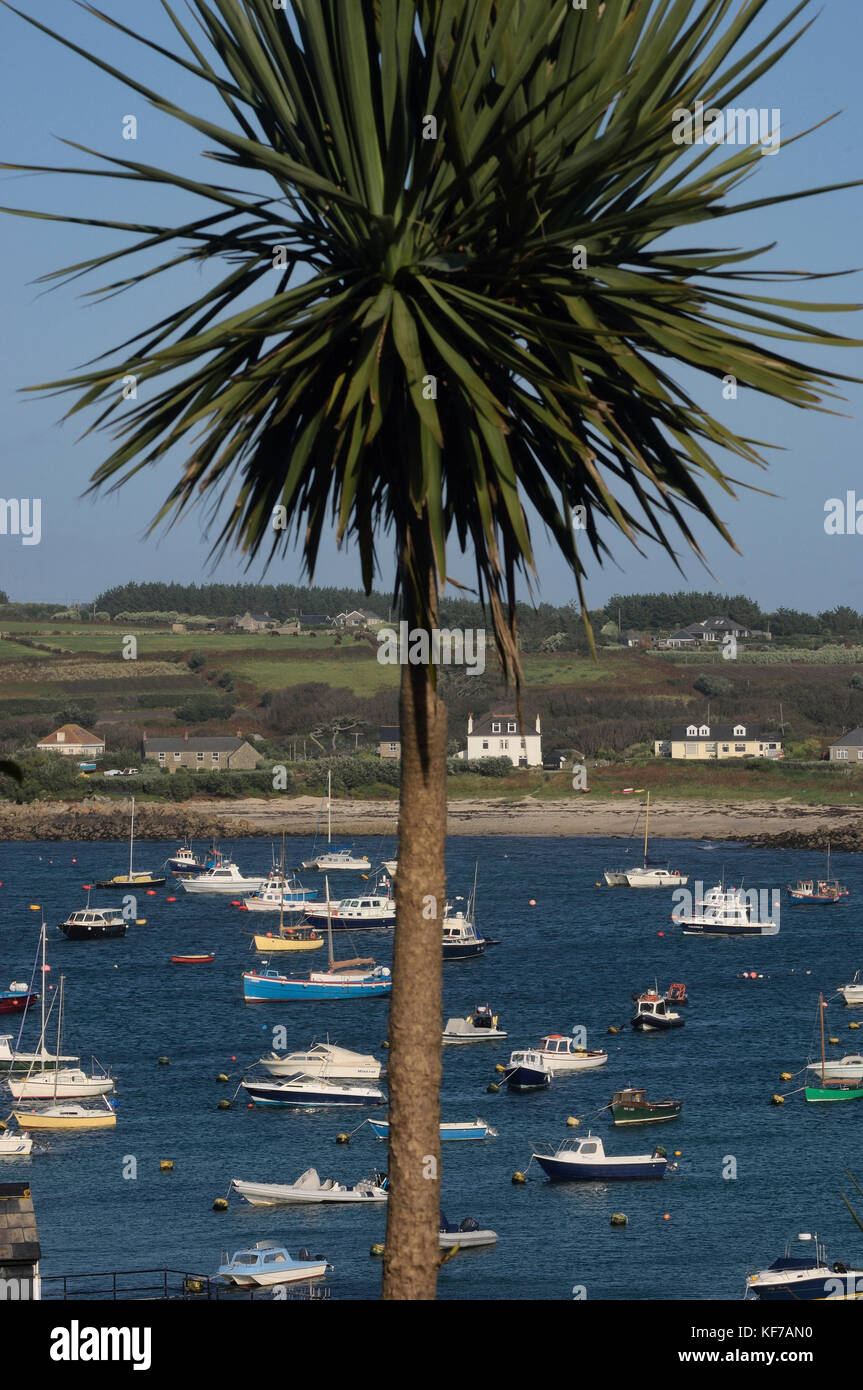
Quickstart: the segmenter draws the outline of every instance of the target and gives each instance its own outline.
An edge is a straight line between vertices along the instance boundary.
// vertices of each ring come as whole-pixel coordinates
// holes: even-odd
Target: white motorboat
[[[236,895],[251,894],[261,890],[267,882],[267,876],[244,876],[233,861],[223,861],[195,877],[181,880],[182,887],[187,893],[198,894],[210,894],[231,893]]]
[[[334,930],[380,930],[394,927],[396,918],[396,903],[392,897],[371,895],[344,899],[329,904],[329,914]],[[327,921],[328,908],[326,903],[308,903],[305,908],[306,919],[312,922]]]
[[[46,1071],[34,1072],[22,1078],[9,1077],[6,1081],[14,1100],[44,1100],[83,1098],[108,1094],[114,1090],[114,1079],[107,1075],[88,1074],[81,1068],[56,1068]]]
[[[822,1062],[809,1063],[807,1069],[821,1072],[823,1067],[823,1077],[828,1080],[843,1080],[857,1082],[863,1081],[863,1054],[847,1054],[840,1059],[833,1060],[827,1059]]]
[[[244,1079],[241,1084],[254,1106],[314,1108],[321,1106],[370,1105],[384,1104],[385,1095],[378,1087],[353,1081],[332,1080],[322,1076],[313,1077],[298,1072],[281,1080]]]
[[[388,1181],[386,1175],[376,1171],[368,1178],[351,1185],[340,1184],[333,1179],[321,1181],[315,1168],[308,1168],[294,1184],[256,1183],[232,1178],[231,1189],[252,1205],[259,1206],[286,1204],[316,1204],[385,1203],[388,1199]]]
[[[442,1214],[439,1232],[439,1245],[441,1249],[472,1248],[494,1245],[497,1241],[497,1233],[489,1229],[481,1229],[474,1218],[465,1218],[460,1224],[450,1223]]]
[[[90,908],[88,893],[88,903],[86,908],[73,911],[62,923],[58,924],[58,930],[70,941],[110,939],[118,939],[126,936],[127,922],[119,910],[112,908]]]
[[[816,1234],[800,1233],[795,1239],[787,1243],[784,1256],[775,1260],[766,1268],[747,1276],[744,1298],[750,1301],[828,1301],[860,1299],[863,1288],[863,1270],[838,1263],[829,1264],[825,1247]]]
[[[301,1250],[298,1259],[293,1259],[286,1248],[269,1241],[262,1241],[249,1248],[224,1257],[217,1274],[227,1281],[240,1287],[265,1287],[320,1278],[332,1267],[323,1257],[312,1258],[307,1251]]]
[[[484,1004],[476,1007],[473,1013],[465,1018],[449,1018],[442,1036],[442,1045],[462,1045],[480,1042],[501,1040],[507,1037],[507,1033],[498,1027],[498,1015],[493,1015],[489,1004]]]
[[[317,890],[306,890],[295,877],[286,879],[278,874],[271,874],[260,890],[243,900],[243,905],[248,911],[269,912],[302,913],[310,900],[317,898]]]
[[[628,880],[627,876],[629,871],[624,868],[619,870],[606,870],[603,875],[605,882],[608,886],[628,886]]]
[[[602,1139],[589,1133],[586,1137],[576,1137],[561,1140],[556,1147],[544,1146],[531,1155],[552,1181],[569,1180],[582,1180],[598,1181],[664,1177],[668,1165],[665,1150],[658,1147],[650,1154],[615,1156],[606,1154]]]
[[[547,1068],[553,1075],[591,1069],[604,1065],[608,1060],[608,1053],[602,1050],[591,1050],[575,1046],[573,1037],[565,1035],[547,1035],[541,1039],[536,1050],[544,1060]]]
[[[26,1131],[16,1132],[6,1130],[0,1133],[0,1157],[22,1157],[31,1154],[33,1145],[32,1139]]]
[[[676,887],[685,886],[688,882],[688,876],[668,866],[650,865],[648,860],[649,794],[647,792],[645,816],[644,861],[641,867],[626,871],[627,886],[637,888],[660,887]]]
[[[859,1005],[863,1004],[863,971],[859,970],[855,972],[851,982],[843,986],[840,986],[838,991],[842,996],[846,1005]]]
[[[673,922],[681,927],[683,934],[692,936],[745,938],[775,936],[780,930],[778,921],[771,918],[762,918],[757,914],[757,890],[750,890],[754,902],[742,888],[727,888],[722,882],[706,892],[696,903],[694,914],[672,914]]]
[[[631,1020],[631,1026],[637,1031],[645,1032],[654,1031],[667,1031],[685,1025],[685,1018],[678,1012],[668,1007],[668,1001],[653,990],[637,996],[636,1014]]]
[[[382,1064],[371,1054],[361,1054],[325,1041],[312,1043],[308,1049],[284,1054],[271,1052],[259,1059],[266,1071],[273,1075],[293,1075],[300,1072],[307,1076],[323,1077],[333,1079],[359,1079],[376,1080],[381,1076]]]

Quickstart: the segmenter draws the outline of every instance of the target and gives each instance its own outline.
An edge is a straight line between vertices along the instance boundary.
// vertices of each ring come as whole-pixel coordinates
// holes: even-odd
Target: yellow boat
[[[79,1105],[64,1105],[60,1104],[43,1111],[12,1111],[20,1128],[29,1131],[102,1129],[116,1126],[117,1120],[116,1113],[109,1107],[103,1111],[91,1110]]]
[[[317,949],[323,946],[323,937],[314,930],[307,928],[294,929],[286,928],[282,933],[270,935],[264,934],[255,934],[253,938],[256,951],[260,953],[267,953],[281,951],[293,951]]]

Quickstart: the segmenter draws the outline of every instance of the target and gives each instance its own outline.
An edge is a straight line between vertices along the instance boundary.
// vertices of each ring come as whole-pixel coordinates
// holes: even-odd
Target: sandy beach
[[[863,809],[858,807],[814,806],[779,800],[736,804],[669,801],[651,805],[651,839],[680,838],[707,840],[739,840],[764,845],[823,846],[829,836],[834,849],[863,850]],[[453,836],[474,835],[631,837],[634,823],[633,803],[580,799],[541,801],[528,796],[516,799],[454,800],[448,807],[448,833]],[[282,799],[196,800],[182,804],[138,803],[137,831],[140,838],[192,837],[313,834],[320,821],[320,800],[314,796]],[[128,806],[102,798],[86,802],[62,803],[0,804],[0,840],[70,840],[123,839],[128,832]],[[338,836],[373,835],[396,837],[397,802],[393,801],[333,801],[333,834]]]

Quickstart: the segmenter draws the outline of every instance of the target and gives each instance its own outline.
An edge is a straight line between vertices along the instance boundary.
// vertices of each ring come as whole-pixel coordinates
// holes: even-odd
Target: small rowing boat
[[[172,955],[171,959],[171,963],[180,964],[197,964],[212,963],[215,958],[214,952],[209,954],[196,954]]]

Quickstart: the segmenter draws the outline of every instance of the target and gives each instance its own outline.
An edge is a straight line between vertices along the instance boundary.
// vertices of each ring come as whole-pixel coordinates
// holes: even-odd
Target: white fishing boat
[[[543,1059],[548,1070],[554,1075],[592,1069],[606,1064],[608,1060],[608,1053],[602,1050],[590,1050],[576,1046],[572,1037],[565,1035],[547,1035],[541,1039],[536,1050]]]
[[[696,903],[694,914],[672,914],[672,921],[681,927],[683,934],[692,936],[745,938],[775,936],[780,930],[779,923],[772,918],[762,918],[758,915],[757,904],[752,902],[742,888],[726,888],[723,882],[706,892]]]
[[[259,891],[243,899],[243,905],[248,911],[261,912],[278,912],[282,910],[286,913],[302,914],[309,902],[317,897],[317,890],[306,890],[295,877],[286,879],[279,875],[270,875]]]
[[[394,928],[396,917],[396,902],[391,896],[368,895],[338,900],[329,904],[329,914],[334,930],[377,930]],[[324,903],[307,903],[304,910],[306,919],[311,922],[327,921],[328,905]]]
[[[839,987],[838,991],[842,996],[846,1005],[863,1005],[863,971],[859,970],[855,972],[851,982],[843,986]]]
[[[352,1079],[375,1080],[381,1076],[382,1064],[372,1055],[358,1053],[331,1043],[327,1040],[323,1042],[314,1042],[306,1049],[284,1054],[271,1052],[261,1058],[260,1063],[271,1075],[292,1075],[300,1072],[308,1076],[316,1076],[334,1079]]]
[[[193,878],[182,879],[181,884],[185,892],[193,894],[233,894],[237,896],[254,893],[262,889],[267,882],[267,876],[244,876],[233,861],[224,860]]]
[[[25,1131],[18,1132],[6,1130],[0,1133],[0,1157],[23,1157],[31,1154],[33,1145],[32,1137]]]
[[[442,1045],[463,1045],[473,1043],[506,1039],[507,1033],[498,1027],[499,1017],[493,1014],[489,1005],[485,1004],[476,1007],[473,1013],[465,1018],[449,1018],[442,1036]]]
[[[229,1257],[226,1253],[217,1274],[226,1281],[241,1287],[266,1287],[321,1278],[332,1266],[322,1257],[312,1258],[307,1251],[300,1250],[298,1259],[293,1259],[286,1248],[269,1241],[262,1241]]]
[[[235,1179],[231,1180],[231,1189],[253,1206],[290,1204],[299,1205],[319,1204],[384,1203],[389,1199],[387,1175],[375,1171],[370,1177],[350,1185],[340,1184],[332,1178],[321,1181],[315,1168],[309,1168],[293,1184],[258,1183]]]
[[[327,812],[327,851],[316,855],[313,848],[313,857],[307,861],[302,861],[301,867],[306,870],[317,870],[323,872],[328,872],[333,870],[362,872],[371,868],[371,863],[367,856],[355,854],[350,847],[333,850],[332,845],[331,808],[331,771],[328,771],[326,800]]]
[[[831,1060],[826,1058],[821,1062],[808,1063],[808,1069],[822,1073],[822,1065],[824,1078],[828,1080],[842,1080],[854,1082],[863,1082],[863,1054],[847,1054],[840,1059]]]
[[[648,858],[648,839],[650,794],[647,793],[645,813],[644,859],[643,866],[626,871],[627,886],[636,888],[659,887],[676,887],[685,886],[688,882],[688,875],[682,874],[680,870],[673,869],[666,865],[650,865]]]

